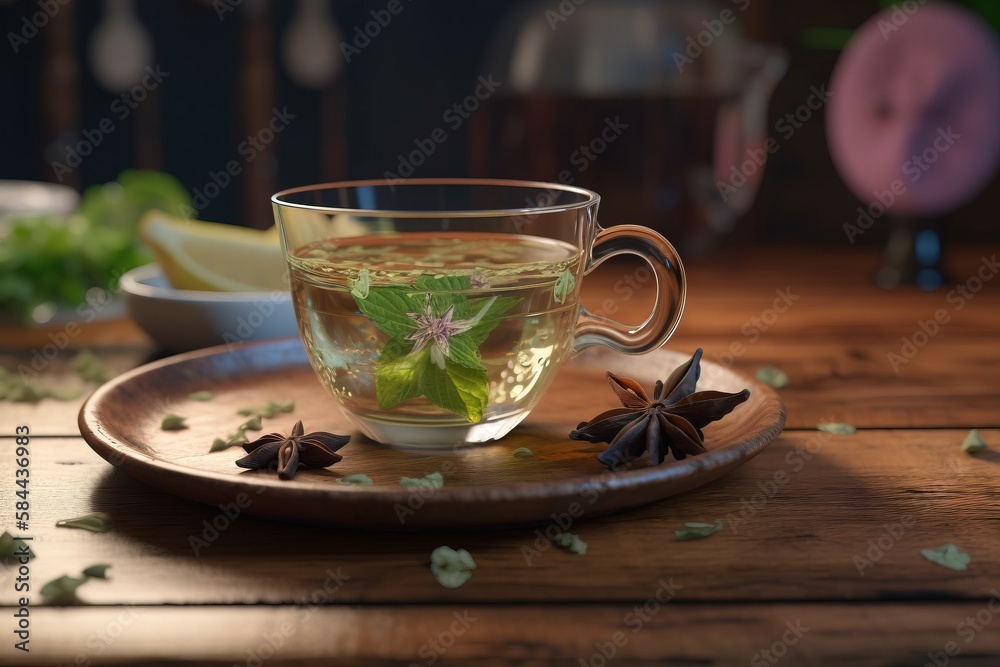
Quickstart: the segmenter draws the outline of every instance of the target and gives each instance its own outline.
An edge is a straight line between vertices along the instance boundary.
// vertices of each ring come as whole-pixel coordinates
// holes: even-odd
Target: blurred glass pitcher
[[[546,178],[582,186],[601,187],[607,202],[621,202],[609,217],[644,224],[671,235],[688,256],[696,256],[713,247],[751,205],[762,177],[767,137],[767,105],[774,88],[786,71],[787,57],[781,48],[745,41],[739,23],[751,0],[714,1],[710,0],[564,0],[560,3],[540,2],[519,8],[503,22],[486,60],[486,70],[504,83],[488,106],[491,110],[474,119],[473,170],[495,176]],[[634,137],[624,141],[608,140],[609,124]]]

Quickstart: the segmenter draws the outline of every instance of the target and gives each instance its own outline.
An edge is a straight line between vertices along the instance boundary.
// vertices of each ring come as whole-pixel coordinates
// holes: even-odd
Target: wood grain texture
[[[80,597],[94,604],[147,604],[294,603],[322,583],[332,569],[352,577],[338,594],[344,603],[437,602],[552,602],[643,601],[656,580],[667,575],[683,585],[687,601],[977,599],[1000,582],[1000,561],[996,556],[1000,499],[1000,430],[982,432],[993,449],[971,457],[959,449],[965,431],[871,431],[844,436],[788,431],[753,460],[721,480],[675,498],[605,518],[585,518],[567,527],[590,545],[582,558],[549,545],[545,537],[564,516],[542,526],[471,531],[380,532],[329,528],[268,521],[192,503],[145,487],[100,460],[80,439],[41,439],[32,446],[32,532],[38,557],[31,563],[33,580],[40,583],[103,561],[114,564],[113,581],[89,584]],[[471,580],[459,590],[442,589],[429,573],[429,552],[442,544],[470,550],[479,565]],[[923,560],[918,551],[950,541],[973,557],[968,571],[954,573]],[[95,534],[53,527],[57,520],[93,511],[110,512],[119,527],[113,533]],[[672,533],[686,521],[709,521],[724,520],[724,531],[702,541],[674,542]],[[13,479],[12,456],[0,459],[0,479]],[[0,516],[11,516],[13,494],[0,495]],[[11,604],[12,588],[0,584],[0,604]]]
[[[873,251],[781,248],[730,250],[687,267],[690,284],[687,313],[669,348],[685,354],[704,346],[707,358],[749,375],[764,363],[782,366],[793,383],[779,392],[788,409],[788,429],[759,456],[724,478],[689,493],[611,517],[583,519],[569,527],[590,545],[582,558],[536,541],[550,526],[472,531],[370,532],[272,522],[193,503],[150,489],[113,469],[77,438],[41,438],[32,445],[32,580],[37,584],[98,562],[112,562],[111,581],[87,583],[80,596],[96,606],[74,609],[32,608],[34,648],[29,656],[12,655],[9,643],[0,644],[0,664],[71,664],[76,658],[102,664],[248,664],[285,621],[295,633],[266,664],[430,664],[430,654],[419,652],[467,609],[478,619],[436,664],[601,664],[594,642],[609,642],[619,630],[630,640],[616,651],[613,664],[748,665],[799,619],[811,630],[779,660],[781,665],[921,665],[943,660],[949,641],[961,652],[947,664],[993,666],[1000,661],[995,605],[988,607],[1000,581],[1000,421],[999,356],[1000,282],[991,279],[960,307],[947,299],[955,285],[969,286],[971,278],[999,248],[951,248],[945,262],[953,282],[944,291],[878,290],[871,281],[880,259]],[[584,294],[588,308],[637,324],[654,292],[632,265],[612,262],[587,279]],[[136,365],[151,351],[147,339],[126,321],[85,326],[72,344],[123,357],[117,371]],[[76,405],[46,402],[28,410],[0,402],[0,436],[26,420],[38,432],[76,436]],[[464,588],[442,589],[429,573],[429,553],[441,544],[470,549],[479,566]],[[0,327],[2,364],[31,358],[31,348],[48,343],[51,330]],[[950,318],[896,373],[887,358],[942,308]],[[96,510],[111,512],[119,527],[103,536],[53,527],[56,520]],[[635,634],[626,616],[651,598],[662,578],[684,587]],[[951,572],[923,560],[919,549],[955,542],[973,558],[967,572]],[[725,520],[725,530],[707,540],[677,543],[671,536],[686,520]],[[334,596],[302,623],[303,604],[335,575],[345,580]],[[853,436],[826,436],[808,430],[820,419],[846,420],[864,428]],[[961,438],[978,425],[991,449],[973,457],[960,451]],[[0,566],[0,605],[9,620],[13,598],[10,566]],[[771,312],[779,289],[798,297],[784,313]],[[113,643],[101,641],[123,618],[131,620]],[[1,457],[0,479],[13,479],[11,456]],[[13,495],[0,493],[0,516],[10,516]],[[967,618],[977,618],[984,630],[970,634]],[[195,555],[191,537],[207,541]],[[0,451],[14,442],[0,437]]]
[[[646,503],[695,488],[720,477],[753,457],[781,432],[785,411],[773,389],[707,362],[702,364],[699,389],[737,393],[749,387],[749,399],[724,419],[705,428],[707,454],[650,467],[644,458],[612,474],[596,459],[607,445],[572,441],[567,436],[580,422],[620,404],[603,377],[608,368],[650,387],[689,360],[686,356],[662,350],[640,359],[593,348],[562,366],[545,396],[521,425],[497,443],[413,451],[396,449],[367,440],[339,410],[317,380],[298,339],[229,351],[198,352],[145,366],[104,385],[86,402],[80,417],[81,433],[100,455],[130,475],[160,489],[209,504],[224,503],[243,493],[255,499],[245,512],[262,517],[368,527],[407,528],[433,526],[476,527],[544,520],[554,513],[606,513]],[[267,432],[288,433],[298,419],[310,430],[350,435],[352,441],[338,452],[345,460],[328,469],[300,470],[293,481],[282,481],[268,471],[247,472],[233,463],[246,454],[240,447],[211,453],[209,446],[215,437],[225,438],[247,419],[237,414],[241,408],[266,405],[271,401],[294,402],[294,412],[265,419]],[[421,477],[434,472],[444,475],[444,488],[423,492],[399,486],[401,477]],[[187,417],[188,429],[163,432],[161,422],[169,412]],[[351,474],[367,474],[375,483],[369,487],[347,487],[338,481]],[[207,402],[189,400],[189,394],[208,388],[216,397]],[[525,460],[512,455],[521,446],[535,453]]]
[[[1000,650],[1000,631],[976,623],[977,614],[991,614],[994,624],[1000,621],[1000,597],[989,611],[990,600],[942,603],[756,604],[726,606],[685,603],[683,587],[671,601],[661,605],[656,601],[657,587],[652,585],[642,603],[599,606],[536,605],[495,607],[478,605],[327,607],[305,604],[295,607],[130,607],[33,611],[34,634],[31,654],[14,656],[7,642],[0,646],[0,663],[42,666],[89,664],[162,666],[184,664],[216,667],[257,664],[306,666],[347,665],[568,665],[715,666],[782,664],[815,667],[890,667],[926,664],[930,654],[943,654],[951,641],[960,653],[948,663],[971,667],[993,667]]]

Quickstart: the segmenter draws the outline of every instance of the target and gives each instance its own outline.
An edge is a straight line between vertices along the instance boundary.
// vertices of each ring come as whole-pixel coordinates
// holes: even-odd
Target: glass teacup
[[[675,330],[683,309],[686,290],[683,266],[669,241],[645,227],[624,225],[603,229],[597,224],[598,194],[581,188],[537,182],[473,179],[410,179],[403,181],[357,181],[302,187],[280,192],[271,198],[289,269],[298,326],[313,369],[349,419],[367,436],[382,443],[407,446],[442,447],[500,439],[523,420],[543,395],[562,362],[587,346],[602,345],[631,355],[658,349]],[[636,254],[650,263],[657,291],[653,310],[641,326],[632,327],[588,313],[579,303],[583,277],[610,256]]]

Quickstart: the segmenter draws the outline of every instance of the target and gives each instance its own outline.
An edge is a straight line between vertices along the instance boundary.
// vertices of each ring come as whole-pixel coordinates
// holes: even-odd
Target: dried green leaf
[[[513,457],[524,458],[532,457],[534,454],[529,448],[525,447],[520,447],[513,452]]]
[[[411,488],[418,488],[439,489],[443,487],[444,483],[443,475],[439,472],[433,472],[421,478],[414,478],[404,477],[400,479],[400,486]]]
[[[4,531],[0,536],[0,560],[8,564],[20,556],[26,556],[30,559],[35,557],[35,554],[25,542],[19,538],[13,537],[8,531]]]
[[[107,570],[112,566],[109,564],[97,564],[85,568],[82,573],[85,577],[92,578],[108,579],[107,574]]]
[[[80,397],[84,392],[80,389],[72,387],[52,387],[47,390],[48,397],[58,401],[71,401]]]
[[[978,429],[971,429],[962,442],[961,449],[968,453],[973,453],[982,451],[988,448],[983,440]]]
[[[724,524],[722,520],[718,520],[714,523],[692,522],[685,522],[683,529],[675,529],[675,541],[686,541],[706,538],[722,530]]]
[[[103,383],[110,379],[110,375],[102,361],[90,350],[83,350],[74,357],[71,363],[73,368],[83,380],[98,383]]]
[[[364,268],[360,270],[357,279],[348,279],[348,286],[353,296],[357,299],[364,299],[368,296],[370,288],[370,273],[368,269]]]
[[[183,430],[189,428],[185,422],[187,418],[174,414],[169,414],[164,417],[161,423],[161,429],[167,431]]]
[[[64,606],[80,604],[80,600],[76,597],[76,590],[82,585],[88,581],[88,577],[70,577],[66,574],[45,584],[40,590],[44,602],[51,605]]]
[[[472,571],[476,569],[476,565],[470,553],[464,549],[455,550],[447,546],[442,546],[435,549],[431,555],[431,570],[438,583],[443,587],[450,589],[458,588],[468,581],[471,576]]]
[[[579,555],[584,555],[587,550],[587,544],[580,539],[577,535],[567,532],[561,532],[553,539],[556,544],[570,552]]]
[[[254,408],[246,408],[238,410],[238,414],[244,416],[254,416],[266,418],[272,418],[279,413],[291,413],[294,409],[294,401],[284,402],[285,403],[272,401],[265,406]]]
[[[842,423],[821,423],[816,426],[817,430],[828,433],[838,435],[848,435],[853,434],[858,430],[853,425]]]
[[[230,435],[226,438],[216,438],[213,442],[210,448],[209,453],[220,451],[236,446],[245,444],[248,440],[246,433],[248,431],[258,431],[262,430],[262,419],[259,414],[240,425],[234,434]]]
[[[562,304],[569,294],[573,293],[576,283],[576,278],[570,270],[566,269],[560,274],[555,283],[553,290],[553,297],[556,302]]]
[[[215,395],[212,391],[202,390],[200,391],[196,391],[189,394],[188,397],[190,400],[199,401],[209,401],[213,399]]]
[[[367,486],[371,486],[373,483],[370,477],[364,474],[354,474],[339,479],[337,483],[348,485]]]
[[[109,514],[101,512],[96,512],[69,519],[57,521],[56,526],[61,527],[74,528],[86,530],[91,532],[102,533],[112,530],[114,526],[112,518]]]
[[[778,389],[787,387],[789,384],[789,379],[786,373],[777,367],[771,366],[763,366],[757,369],[756,375],[757,379],[771,387]]]
[[[966,570],[971,559],[969,554],[960,550],[957,546],[951,543],[947,543],[933,549],[921,549],[920,554],[927,560],[938,565],[952,570],[961,571]]]

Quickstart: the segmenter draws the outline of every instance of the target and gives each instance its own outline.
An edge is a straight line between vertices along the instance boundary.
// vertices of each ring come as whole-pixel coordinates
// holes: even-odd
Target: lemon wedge
[[[173,287],[178,289],[237,292],[248,291],[287,290],[285,263],[278,234],[271,230],[262,231],[225,224],[187,220],[173,217],[161,211],[149,211],[139,223],[139,236],[153,252],[164,273]]]

